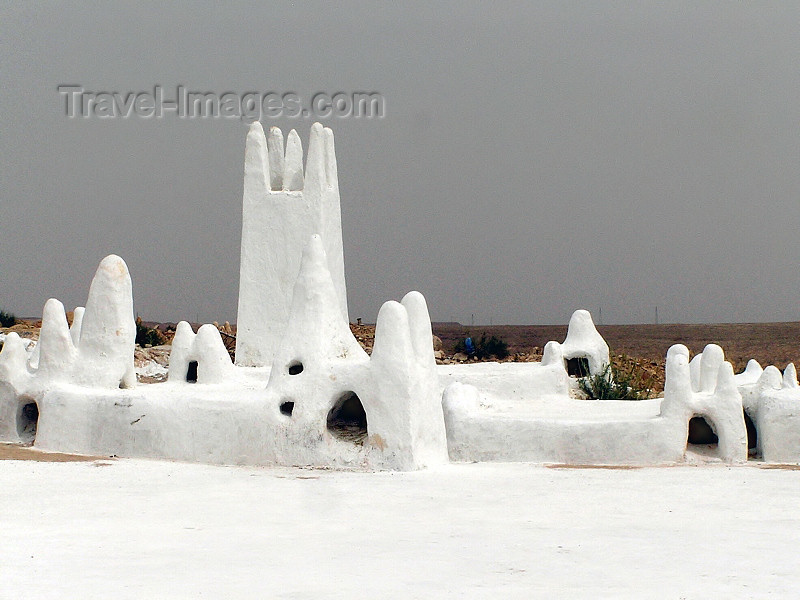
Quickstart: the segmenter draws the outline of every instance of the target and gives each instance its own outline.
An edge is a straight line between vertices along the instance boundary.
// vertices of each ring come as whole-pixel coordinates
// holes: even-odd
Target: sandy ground
[[[107,459],[87,462],[0,461],[0,598],[552,598],[792,598],[800,588],[800,471],[715,465],[632,469],[565,469],[516,464],[462,464],[414,473],[354,473],[282,468],[217,467],[152,461]]]
[[[103,457],[98,457],[83,455],[78,455],[55,452],[45,452],[31,446],[18,444],[6,443],[0,443],[0,460],[17,460],[47,462],[86,462],[98,460],[102,460]]]

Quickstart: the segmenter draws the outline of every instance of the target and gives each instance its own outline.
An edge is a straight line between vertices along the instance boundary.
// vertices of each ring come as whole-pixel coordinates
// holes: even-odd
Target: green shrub
[[[17,318],[13,314],[0,310],[0,326],[5,327],[13,327],[18,322]]]
[[[473,343],[475,350],[475,356],[481,360],[493,357],[499,359],[505,359],[509,354],[507,343],[495,336],[487,337],[486,333],[482,333],[480,339],[473,339]],[[467,353],[464,337],[455,343],[454,350],[455,353]],[[465,337],[469,337],[468,332]]]
[[[476,354],[479,359],[494,357],[500,359],[504,359],[509,355],[507,343],[494,335],[488,338],[483,333],[476,346]]]
[[[651,397],[653,389],[653,382],[643,372],[632,365],[624,369],[611,364],[605,366],[604,371],[579,379],[580,389],[585,392],[590,399],[609,400],[643,400]]]

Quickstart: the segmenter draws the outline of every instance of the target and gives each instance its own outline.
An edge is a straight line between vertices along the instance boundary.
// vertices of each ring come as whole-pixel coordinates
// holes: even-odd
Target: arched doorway
[[[717,445],[719,440],[717,435],[709,422],[702,416],[698,415],[691,418],[689,422],[687,444],[692,445]]]
[[[689,420],[688,427],[686,449],[686,459],[690,462],[703,462],[707,460],[717,460],[721,459],[718,431],[715,423],[706,415],[700,414],[696,414]]]
[[[23,443],[32,445],[35,441],[37,431],[39,415],[39,411],[37,403],[31,400],[24,400],[20,405],[17,414],[17,432],[20,439]]]
[[[363,445],[368,435],[367,417],[361,401],[355,392],[348,391],[341,394],[330,410],[327,417],[327,430],[335,437],[359,445]]]

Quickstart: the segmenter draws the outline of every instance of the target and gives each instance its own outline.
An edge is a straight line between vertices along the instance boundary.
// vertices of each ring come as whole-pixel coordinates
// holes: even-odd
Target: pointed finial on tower
[[[334,141],[334,135],[331,128],[325,127],[323,131],[325,144],[325,156],[326,178],[328,186],[338,186],[338,173]]]
[[[285,190],[290,191],[297,191],[302,190],[304,186],[303,165],[303,153],[301,140],[295,129],[293,129],[289,132],[286,144],[285,161],[283,184]]]
[[[259,121],[255,121],[250,126],[246,141],[244,176],[244,196],[253,200],[263,199],[269,189],[269,173],[267,143],[263,129]]]
[[[270,188],[274,191],[279,191],[283,189],[284,164],[284,140],[282,131],[277,127],[272,126],[269,131],[269,136],[267,140],[268,159],[270,178]]]
[[[313,124],[310,133],[308,152],[306,160],[304,191],[313,193],[318,197],[327,185],[324,131],[322,126],[319,122]]]

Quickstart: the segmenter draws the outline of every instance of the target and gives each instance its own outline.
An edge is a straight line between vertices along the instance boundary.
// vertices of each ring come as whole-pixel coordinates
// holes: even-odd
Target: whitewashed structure
[[[62,303],[52,298],[45,303],[40,339],[32,353],[16,333],[6,334],[0,358],[0,441],[31,443],[42,449],[98,455],[159,458],[210,463],[305,465],[351,469],[417,469],[448,461],[522,461],[577,464],[662,464],[682,461],[694,427],[704,423],[717,460],[742,463],[751,453],[775,462],[800,462],[800,387],[792,364],[784,372],[752,362],[737,376],[717,345],[709,345],[690,362],[688,349],[677,344],[668,351],[664,397],[645,401],[588,401],[577,398],[575,375],[602,374],[609,361],[609,349],[586,310],[573,313],[564,343],[548,342],[541,363],[435,365],[429,312],[423,295],[412,291],[399,302],[387,301],[378,313],[373,352],[368,356],[351,333],[347,315],[337,170],[332,131],[313,125],[305,169],[299,137],[292,130],[284,146],[282,133],[274,127],[267,138],[258,122],[249,129],[246,147],[237,355],[234,365],[215,326],[205,324],[195,333],[186,321],[179,324],[173,341],[166,383],[137,386],[133,361],[136,331],[130,274],[122,258],[111,255],[102,261],[92,282],[85,308],[76,307],[71,328]]]
[[[455,382],[444,391],[444,405],[450,458],[461,461],[524,461],[571,464],[661,464],[681,461],[686,449],[691,418],[704,418],[711,423],[719,440],[719,458],[727,462],[739,462],[747,460],[747,443],[741,397],[735,384],[732,366],[723,360],[709,361],[703,370],[704,386],[697,390],[692,387],[688,359],[689,353],[685,346],[675,345],[668,352],[664,399],[636,401],[584,401],[562,396],[543,402],[530,402],[525,406],[511,406],[513,401],[486,401],[476,387]]]
[[[287,324],[291,306],[292,292],[299,269],[302,252],[311,235],[318,234],[322,238],[336,294],[338,308],[346,323],[348,318],[343,251],[340,200],[333,132],[317,123],[311,129],[307,160],[304,171],[301,140],[294,129],[288,134],[285,146],[282,131],[275,127],[271,128],[267,139],[260,123],[256,121],[251,126],[246,140],[236,357],[236,364],[242,366],[267,366],[271,363]]]
[[[380,309],[373,353],[369,357],[357,342],[343,317],[320,236],[312,236],[305,250],[293,294],[288,325],[269,370],[234,367],[215,326],[203,325],[195,335],[187,322],[179,323],[172,348],[168,382],[156,385],[137,385],[126,377],[132,365],[135,328],[127,267],[117,256],[105,259],[95,275],[77,346],[73,345],[63,306],[53,298],[45,304],[38,368],[33,368],[21,339],[14,333],[7,336],[0,358],[0,441],[33,442],[39,448],[87,454],[145,457],[216,463],[308,465],[366,469],[415,469],[447,461],[446,438],[432,347],[430,319],[424,298],[417,291],[406,294],[401,303],[389,301]]]

